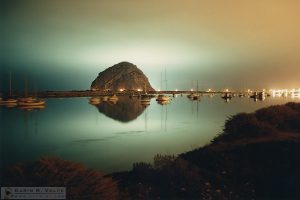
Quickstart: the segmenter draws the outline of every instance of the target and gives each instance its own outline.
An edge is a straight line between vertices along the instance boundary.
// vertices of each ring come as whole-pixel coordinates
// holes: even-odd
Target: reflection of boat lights
[[[286,97],[291,96],[293,98],[298,97],[300,92],[300,88],[299,90],[294,88],[292,89],[271,89],[270,92],[272,95],[272,97]]]

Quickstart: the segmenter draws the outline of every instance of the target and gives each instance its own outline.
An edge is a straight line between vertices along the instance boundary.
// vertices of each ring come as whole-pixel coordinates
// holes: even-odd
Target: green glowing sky
[[[1,1],[1,89],[7,89],[8,75],[10,70],[13,75],[14,88],[23,88],[23,80],[26,76],[31,84],[36,83],[40,89],[88,89],[92,80],[96,77],[97,73],[112,65],[122,61],[129,61],[140,67],[149,78],[152,85],[158,89],[160,85],[160,73],[167,68],[168,89],[190,89],[192,80],[199,80],[200,88],[212,87],[221,88],[264,87],[300,87],[300,16],[299,12],[300,1],[294,0],[256,0],[252,1],[234,0],[225,1],[209,0],[189,0],[185,1],[177,0],[152,1],[140,0],[58,1],[54,0],[32,1]]]

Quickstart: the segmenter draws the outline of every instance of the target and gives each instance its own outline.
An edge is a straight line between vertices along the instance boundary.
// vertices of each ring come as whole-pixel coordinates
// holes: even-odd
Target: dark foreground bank
[[[253,113],[241,113],[231,117],[225,123],[223,132],[207,146],[175,156],[167,155],[156,155],[152,164],[146,163],[135,163],[130,171],[114,173],[108,176],[96,171],[88,169],[84,166],[57,158],[43,158],[32,164],[19,164],[12,167],[2,174],[1,185],[10,186],[66,186],[68,198],[81,199],[202,199],[300,199],[300,103],[289,103],[281,106],[273,106],[261,109]]]
[[[145,163],[136,163],[131,171],[127,172],[115,173],[114,178],[120,181],[119,186],[122,191],[126,191],[130,197],[146,199],[148,198],[153,199],[159,198],[168,199],[172,198],[187,199],[300,199],[300,104],[293,103],[289,103],[285,105],[264,108],[250,114],[242,113],[229,118],[225,124],[223,133],[216,137],[212,143],[206,146],[180,155],[176,157],[168,156],[156,156],[152,165]]]

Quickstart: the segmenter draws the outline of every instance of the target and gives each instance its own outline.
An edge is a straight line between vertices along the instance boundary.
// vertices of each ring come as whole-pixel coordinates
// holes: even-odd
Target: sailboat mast
[[[163,91],[162,84],[163,84],[162,81],[163,83],[162,78],[162,71],[161,74],[161,78],[160,85],[161,91]]]
[[[12,80],[11,82],[12,76],[10,71],[10,96],[12,96]]]
[[[28,87],[27,79],[25,77],[25,97],[28,97],[28,91],[27,87]]]
[[[37,87],[35,83],[35,96],[37,99],[38,94],[37,96]]]
[[[167,92],[167,79],[166,68],[165,69],[165,86],[166,88],[165,88]]]

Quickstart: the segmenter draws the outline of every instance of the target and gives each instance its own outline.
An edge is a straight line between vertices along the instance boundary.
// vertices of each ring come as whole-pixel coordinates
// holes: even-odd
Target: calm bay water
[[[132,99],[122,96],[116,104],[109,104],[103,101],[99,106],[89,105],[89,98],[47,99],[47,105],[45,109],[39,110],[26,111],[16,108],[9,109],[3,106],[0,109],[0,119],[1,127],[0,144],[1,168],[17,162],[27,162],[35,160],[42,156],[55,156],[82,163],[89,167],[108,172],[130,169],[135,161],[151,162],[155,154],[179,154],[207,144],[221,131],[225,121],[229,116],[241,112],[251,112],[257,109],[271,105],[283,104],[290,101],[300,102],[300,99],[283,98],[279,97],[275,98],[270,97],[263,101],[254,102],[251,98],[234,98],[226,104],[218,95],[212,98],[206,96],[202,97],[200,102],[192,102],[184,96],[171,99],[171,103],[166,106],[159,105],[153,98],[149,107],[142,106],[138,99]]]

